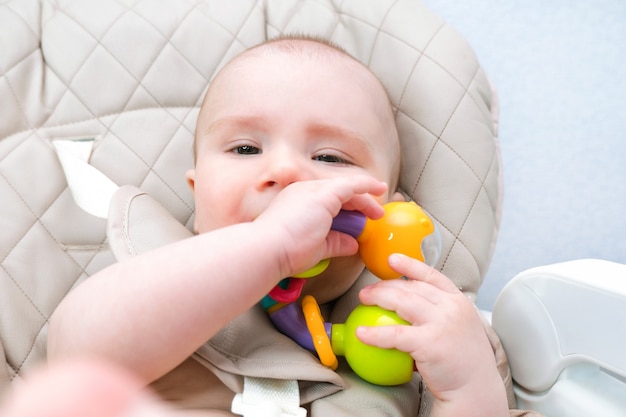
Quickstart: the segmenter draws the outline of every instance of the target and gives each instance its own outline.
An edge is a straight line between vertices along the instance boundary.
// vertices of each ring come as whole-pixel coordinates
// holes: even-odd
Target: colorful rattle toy
[[[364,344],[354,335],[358,326],[378,326],[402,324],[409,324],[394,313],[376,306],[359,305],[353,310],[344,324],[325,323],[316,300],[308,295],[303,298],[301,308],[294,302],[299,298],[305,279],[321,274],[329,264],[330,260],[323,260],[319,264],[302,274],[282,280],[261,302],[279,331],[288,336],[304,348],[316,353],[324,365],[334,369],[338,366],[337,355],[344,356],[355,373],[368,382],[379,385],[399,385],[410,381],[414,368],[414,363],[410,354],[393,349],[384,349]],[[352,235],[358,240],[360,255],[368,269],[381,279],[394,279],[400,276],[388,266],[387,258],[393,253],[401,253],[432,265],[436,264],[440,251],[440,238],[434,222],[422,208],[411,202],[394,202],[384,205],[385,214],[381,219],[371,220],[359,212],[342,210],[334,220],[331,229]]]

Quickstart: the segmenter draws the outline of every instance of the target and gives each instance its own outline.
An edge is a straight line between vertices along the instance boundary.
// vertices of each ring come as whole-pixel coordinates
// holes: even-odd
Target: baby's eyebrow
[[[337,125],[320,122],[318,123],[313,122],[304,127],[304,133],[310,138],[323,138],[330,141],[336,141],[341,144],[348,145],[354,149],[366,150],[371,153],[375,151],[371,142],[355,131]],[[219,131],[244,129],[252,131],[268,131],[271,127],[268,121],[262,117],[258,116],[244,115],[232,115],[213,120],[204,134],[209,134]]]
[[[206,133],[210,133],[219,130],[233,128],[244,128],[254,130],[258,130],[265,129],[267,124],[261,117],[249,116],[229,116],[213,121],[208,127]]]
[[[362,136],[356,132],[338,126],[319,123],[308,126],[307,131],[308,134],[313,137],[322,137],[330,139],[336,139],[350,142],[352,144],[366,147],[370,150],[372,150],[372,144]]]

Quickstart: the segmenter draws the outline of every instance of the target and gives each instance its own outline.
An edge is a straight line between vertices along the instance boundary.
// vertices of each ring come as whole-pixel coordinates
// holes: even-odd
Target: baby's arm
[[[366,304],[375,304],[394,311],[413,326],[363,327],[358,329],[357,335],[365,343],[387,348],[393,347],[410,353],[414,359],[418,370],[435,399],[430,416],[509,416],[505,385],[498,372],[494,355],[476,308],[472,302],[446,277],[433,268],[402,255],[392,255],[389,261],[393,269],[406,276],[408,280],[397,280],[383,281],[363,289],[360,294],[361,301]]]
[[[70,293],[57,308],[50,321],[48,344],[49,358],[94,355],[106,358],[136,372],[146,383],[160,377],[179,364],[228,322],[260,300],[280,279],[308,269],[321,259],[357,253],[357,243],[350,236],[330,230],[332,219],[342,208],[361,210],[369,217],[382,217],[383,209],[370,194],[379,195],[387,191],[384,184],[365,175],[327,180],[305,181],[290,185],[275,197],[269,207],[254,221],[226,227],[190,238],[137,256],[114,265],[94,275]]]

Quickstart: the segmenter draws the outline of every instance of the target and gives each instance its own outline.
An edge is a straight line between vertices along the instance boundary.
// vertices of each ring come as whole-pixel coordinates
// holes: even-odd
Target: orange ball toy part
[[[382,279],[394,279],[401,276],[389,267],[388,262],[389,256],[394,253],[400,253],[424,262],[424,256],[422,252],[422,242],[425,237],[435,233],[435,226],[429,215],[418,205],[412,202],[391,202],[384,205],[385,214],[381,219],[373,220],[368,218],[362,233],[358,238],[360,255],[368,269],[378,277]]]

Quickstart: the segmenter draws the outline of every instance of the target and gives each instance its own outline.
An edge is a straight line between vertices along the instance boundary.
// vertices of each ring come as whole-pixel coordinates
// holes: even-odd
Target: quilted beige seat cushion
[[[183,175],[192,164],[191,145],[198,108],[210,79],[225,62],[242,50],[281,33],[294,32],[329,37],[367,64],[383,80],[395,106],[404,149],[401,187],[436,217],[443,235],[443,255],[438,266],[471,296],[475,294],[487,269],[499,223],[500,194],[496,107],[489,83],[473,53],[461,36],[416,0],[309,0],[230,1],[214,0],[3,0],[0,4],[0,350],[0,384],[6,386],[35,363],[45,358],[47,319],[63,296],[82,280],[114,261],[105,239],[105,221],[85,213],[75,205],[51,141],[70,139],[95,139],[95,145],[89,162],[117,183],[137,185],[160,201],[181,223],[191,226],[194,206]]]

